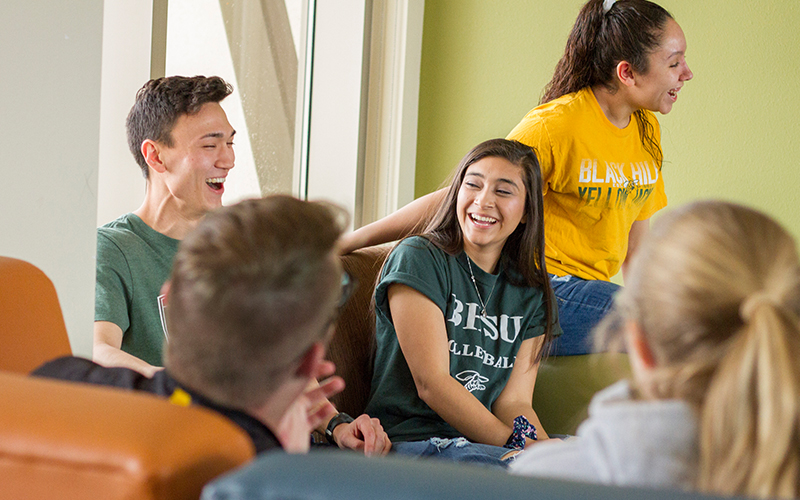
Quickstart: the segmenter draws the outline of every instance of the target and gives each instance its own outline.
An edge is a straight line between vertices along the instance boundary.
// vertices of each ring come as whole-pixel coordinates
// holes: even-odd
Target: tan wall
[[[723,198],[758,207],[778,219],[800,238],[800,214],[797,191],[800,186],[800,84],[800,56],[800,4],[795,0],[754,0],[746,3],[723,0],[665,0],[660,3],[670,11],[682,27],[688,42],[687,59],[696,77],[684,87],[671,114],[660,117],[665,158],[664,174],[671,208],[698,198]],[[538,99],[564,49],[567,35],[583,2],[574,0],[550,1],[504,0],[490,3],[483,0],[426,0],[422,60],[416,182],[417,197],[439,187],[461,157],[475,144],[491,137],[504,137]]]

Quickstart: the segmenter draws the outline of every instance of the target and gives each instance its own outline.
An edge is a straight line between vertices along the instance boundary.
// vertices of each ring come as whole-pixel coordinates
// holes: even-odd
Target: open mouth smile
[[[679,88],[675,88],[677,89],[672,89],[667,92],[670,97],[673,101],[676,101],[677,99],[678,93],[679,93],[681,89]]]
[[[483,227],[489,227],[494,224],[498,222],[498,219],[492,217],[475,214],[468,214],[468,216],[473,223],[478,226]]]
[[[218,177],[216,178],[210,178],[205,180],[206,184],[213,190],[217,191],[221,190],[226,179],[225,177]]]

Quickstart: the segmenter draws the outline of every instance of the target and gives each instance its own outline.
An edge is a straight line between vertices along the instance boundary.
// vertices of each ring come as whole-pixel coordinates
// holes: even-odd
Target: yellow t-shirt
[[[660,168],[641,143],[637,121],[634,117],[626,128],[620,130],[605,117],[591,89],[586,88],[537,107],[529,112],[507,137],[535,148],[541,165],[543,182],[545,254],[548,272],[561,276],[569,274],[586,279],[608,280],[618,272],[627,252],[628,236],[634,221],[648,219],[667,204]],[[656,116],[646,111],[647,118],[653,124],[656,142],[660,142],[660,129]]]

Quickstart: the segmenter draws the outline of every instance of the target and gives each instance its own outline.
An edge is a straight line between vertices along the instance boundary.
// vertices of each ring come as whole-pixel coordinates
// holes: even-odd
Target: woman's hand
[[[536,429],[539,440],[548,439],[548,435],[543,428],[538,416],[532,408],[532,400],[538,369],[539,363],[535,361],[539,351],[542,347],[544,340],[544,335],[524,340],[517,354],[514,366],[508,381],[502,391],[493,404],[492,411],[501,421],[512,423],[517,416],[524,415]],[[538,441],[526,440],[526,447]]]

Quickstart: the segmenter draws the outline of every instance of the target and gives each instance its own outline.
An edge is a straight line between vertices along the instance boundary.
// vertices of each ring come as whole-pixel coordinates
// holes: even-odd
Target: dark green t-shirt
[[[95,321],[106,321],[116,324],[123,332],[122,350],[155,366],[162,366],[162,354],[166,331],[164,324],[160,290],[164,282],[168,279],[179,242],[154,230],[133,214],[127,214],[99,228],[97,235]]]
[[[438,437],[457,437],[461,434],[444,421],[419,397],[411,374],[398,342],[389,307],[387,290],[391,284],[399,283],[412,287],[427,297],[441,309],[445,318],[450,354],[450,374],[470,391],[488,410],[505,387],[522,341],[544,334],[546,319],[543,292],[536,288],[515,286],[509,283],[502,268],[494,275],[485,272],[473,264],[472,269],[480,289],[480,296],[486,302],[487,316],[482,317],[480,300],[473,284],[464,251],[456,256],[449,255],[422,237],[412,237],[401,242],[388,257],[375,293],[377,349],[370,398],[365,412],[379,419],[391,439],[397,441],[412,441]]]

